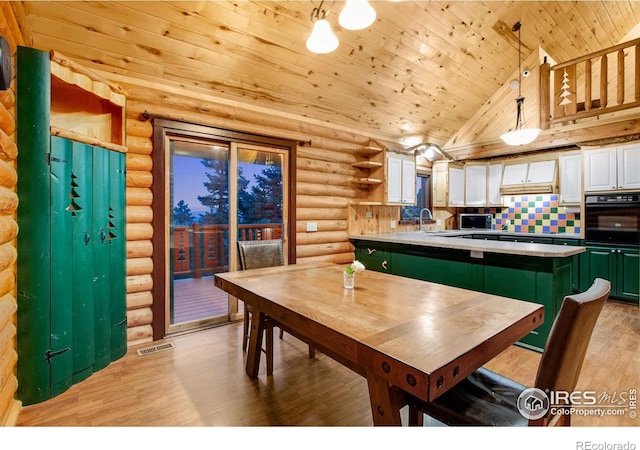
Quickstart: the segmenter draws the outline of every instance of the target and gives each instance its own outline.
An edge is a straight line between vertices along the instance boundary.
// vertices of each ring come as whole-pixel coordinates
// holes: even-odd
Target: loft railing
[[[549,67],[547,63],[542,66],[541,81],[541,128],[547,128],[552,124],[569,123],[581,119],[624,110],[640,106],[640,38]],[[551,98],[549,110],[544,111],[549,103],[548,98]]]
[[[187,226],[173,226],[173,233],[172,260],[174,277],[183,278],[198,278],[216,273],[228,271],[228,234],[229,229],[228,225],[206,225],[194,224]],[[238,226],[238,232],[239,240],[257,240],[278,239],[282,238],[282,224],[246,224]]]

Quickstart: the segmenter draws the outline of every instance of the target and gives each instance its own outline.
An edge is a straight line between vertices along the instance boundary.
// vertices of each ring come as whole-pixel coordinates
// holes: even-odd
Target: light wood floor
[[[306,345],[286,334],[282,341],[275,339],[274,374],[270,378],[265,375],[264,361],[258,380],[249,380],[245,374],[241,338],[241,322],[171,338],[176,348],[139,357],[132,347],[126,356],[50,401],[24,408],[19,419],[19,426],[263,426],[267,425],[372,426],[366,380],[323,355],[317,352],[315,360],[308,358]],[[640,388],[640,338],[638,306],[609,302],[605,307],[596,327],[578,385],[578,389],[614,394]],[[540,354],[514,346],[490,362],[487,366],[529,386],[533,382]],[[639,426],[640,419],[631,419],[628,412],[622,417],[591,417],[573,416],[573,426]]]

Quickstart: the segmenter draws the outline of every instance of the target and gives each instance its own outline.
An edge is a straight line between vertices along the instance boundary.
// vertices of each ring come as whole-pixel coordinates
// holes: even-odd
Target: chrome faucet
[[[428,213],[427,215],[427,219],[430,220],[434,219],[433,218],[431,211],[430,212],[429,208],[424,208],[420,211],[419,224],[419,231],[423,231],[424,229],[423,218],[423,214],[424,212]]]

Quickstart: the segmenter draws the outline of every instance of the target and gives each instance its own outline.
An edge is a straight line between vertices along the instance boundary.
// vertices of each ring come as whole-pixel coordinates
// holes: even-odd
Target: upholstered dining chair
[[[558,414],[551,416],[549,407],[542,417],[529,413],[527,418],[518,409],[519,396],[529,388],[485,368],[480,368],[434,401],[426,402],[412,398],[409,402],[409,425],[422,425],[424,417],[423,413],[447,425],[506,426],[553,426],[557,425],[570,426],[569,404],[558,408]],[[573,392],[578,380],[592,332],[603,306],[609,295],[611,286],[609,281],[597,278],[587,292],[566,296],[554,321],[539,364],[534,387],[544,392]],[[535,390],[522,395],[524,399]],[[545,412],[545,408],[540,408],[540,412]]]
[[[279,239],[273,239],[269,240],[238,241],[238,250],[240,266],[240,270],[246,270],[278,266],[284,265],[283,240]],[[264,350],[267,360],[267,374],[270,375],[273,370],[273,328],[279,325],[272,318],[267,318],[266,329],[266,344]],[[243,351],[246,351],[249,333],[249,328],[251,316],[251,305],[244,304]],[[309,345],[309,358],[315,357],[315,350]],[[280,328],[280,339],[283,339],[283,330]]]

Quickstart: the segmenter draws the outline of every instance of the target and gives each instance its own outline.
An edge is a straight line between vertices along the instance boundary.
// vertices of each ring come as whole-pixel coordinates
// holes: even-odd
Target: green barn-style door
[[[52,396],[59,393],[120,357],[126,352],[126,327],[125,294],[124,187],[124,155],[64,139],[51,137],[51,176],[51,355],[50,359]]]
[[[48,54],[32,49],[18,48],[17,140],[19,149],[18,162],[19,227],[17,267],[18,297],[17,343],[18,353],[18,397],[24,405],[34,404],[54,397],[126,353],[126,311],[125,154],[49,134],[51,86]]]
[[[125,220],[124,175],[124,154],[52,136],[50,150],[50,211],[32,210],[33,215],[50,214],[49,244],[50,264],[50,305],[43,305],[39,310],[50,310],[50,321],[40,319],[37,328],[24,325],[37,323],[30,314],[33,310],[27,309],[19,316],[21,336],[30,335],[23,344],[18,339],[19,361],[20,398],[25,405],[42,401],[59,394],[126,353]],[[30,270],[26,255],[21,254],[21,271]],[[20,293],[25,301],[29,286],[21,286]],[[48,301],[44,292],[35,296],[42,302]]]

